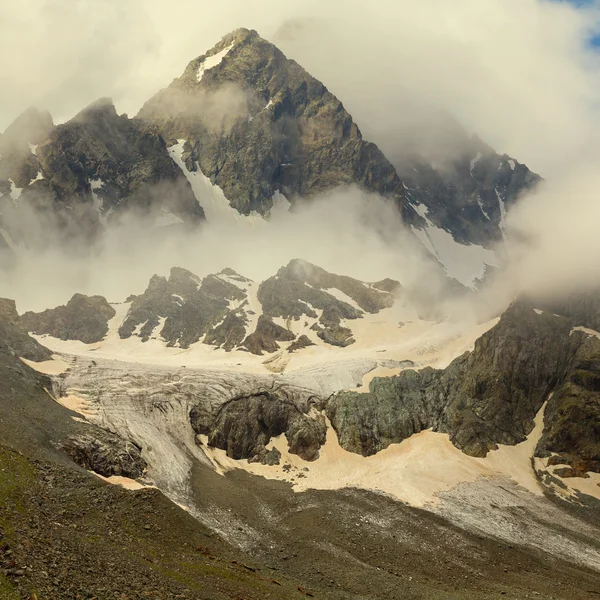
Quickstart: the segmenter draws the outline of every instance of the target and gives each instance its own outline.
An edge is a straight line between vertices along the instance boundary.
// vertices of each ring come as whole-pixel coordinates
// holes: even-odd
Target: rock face
[[[146,468],[146,464],[140,453],[140,449],[134,445],[108,433],[104,433],[101,440],[91,435],[73,436],[62,444],[62,450],[76,463],[87,470],[93,471],[105,477],[120,476],[136,479],[142,477]]]
[[[549,298],[535,298],[531,300],[536,306],[545,310],[567,317],[572,320],[574,326],[585,327],[596,331],[600,331],[600,288],[592,288],[594,289],[567,294],[556,294]]]
[[[253,31],[241,29],[228,35],[212,49],[189,64],[182,76],[147,102],[136,117],[141,121],[152,123],[165,139],[185,139],[184,158],[189,170],[200,168],[203,174],[222,189],[230,203],[243,215],[255,211],[265,215],[272,208],[274,194],[280,192],[293,202],[300,197],[311,197],[341,185],[357,184],[368,190],[392,197],[401,209],[404,198],[403,186],[391,164],[374,144],[364,141],[358,128],[339,100],[295,62],[286,58],[280,50]]]
[[[20,321],[16,308],[15,302],[12,300],[0,298],[0,338],[3,352],[13,357],[21,357],[38,362],[49,360],[52,354],[49,350],[30,337]]]
[[[120,337],[124,339],[136,334],[144,341],[159,335],[171,345],[186,348],[208,334],[207,343],[220,344],[227,350],[242,342],[245,332],[245,314],[237,309],[246,302],[246,294],[241,288],[229,281],[226,273],[207,276],[203,281],[187,270],[179,268],[172,268],[169,278],[153,276],[145,293],[133,299],[129,312],[119,330]],[[250,281],[240,277],[240,284]]]
[[[11,126],[0,140],[0,145],[10,145],[9,161],[3,160],[0,169],[0,190],[3,194],[2,224],[14,241],[33,247],[51,243],[65,242],[65,237],[88,241],[96,235],[108,219],[118,219],[126,212],[133,211],[137,217],[146,217],[157,223],[166,216],[177,222],[194,225],[203,220],[204,215],[186,179],[170,158],[164,140],[156,133],[124,115],[119,116],[110,100],[101,99],[85,109],[67,123],[54,127],[48,114],[29,110]],[[41,225],[33,228],[32,221]]]
[[[429,251],[432,236],[451,234],[458,245],[490,247],[503,238],[504,214],[520,195],[535,186],[540,178],[510,157],[497,154],[477,138],[472,138],[447,115],[415,127],[419,134],[404,131],[392,136],[394,143],[385,145],[384,151],[364,138],[345,107],[324,85],[254,31],[239,28],[206,53],[190,62],[181,77],[148,101],[134,120],[117,113],[111,100],[99,99],[67,123],[55,127],[49,114],[30,109],[0,137],[0,262],[11,263],[7,245],[37,248],[95,239],[109,222],[118,221],[132,211],[136,220],[147,217],[149,224],[195,226],[204,219],[201,196],[210,186],[191,187],[192,173],[202,173],[240,214],[267,214],[282,195],[292,202],[313,198],[341,186],[353,185],[392,199]],[[343,344],[349,339],[344,331],[324,333],[332,341]],[[496,262],[492,252],[479,262],[477,273],[481,278],[483,265],[493,266]],[[444,265],[443,252],[445,237],[432,252]],[[428,128],[437,134],[435,143],[423,144]]]
[[[600,473],[600,339],[594,336],[589,336],[584,338],[576,353],[567,375],[549,400],[545,413],[545,427],[536,452],[539,457],[550,457],[551,464],[565,464],[570,466],[572,476],[584,476],[589,471]]]
[[[470,136],[463,127],[450,116],[444,113],[430,115],[426,123],[415,125],[415,133],[405,132],[397,138],[405,140],[402,146],[385,146],[385,152],[408,188],[404,213],[405,221],[419,227],[423,225],[421,215],[425,212],[428,220],[435,226],[451,233],[454,239],[462,244],[475,244],[488,248],[503,240],[505,214],[520,196],[533,189],[542,179],[510,156],[498,154],[476,136]]]
[[[391,293],[378,289],[377,284],[369,285],[349,277],[334,275],[305,261],[296,259],[292,261],[274,276],[261,284],[258,291],[258,298],[261,302],[264,314],[274,318],[282,318],[288,322],[292,320],[309,319],[313,322],[309,329],[316,331],[319,338],[329,344],[344,347],[354,343],[351,329],[341,324],[345,320],[354,320],[362,317],[363,312],[376,313],[393,305],[394,297]],[[333,294],[341,293],[348,301],[341,300]],[[395,292],[400,288],[396,281]],[[354,302],[356,307],[348,303]]]
[[[318,458],[320,446],[325,442],[327,428],[323,416],[311,418],[306,413],[308,405],[299,406],[281,394],[265,391],[258,394],[233,399],[222,406],[214,422],[209,426],[199,422],[194,423],[197,433],[206,433],[209,437],[209,445],[226,450],[229,457],[236,459],[248,458],[257,461],[268,460],[266,446],[272,438],[285,433],[290,452],[308,461]]]
[[[362,318],[365,312],[374,313],[392,306],[401,289],[398,283],[391,280],[370,284],[330,273],[305,261],[293,260],[273,277],[259,285],[230,269],[201,278],[184,269],[173,267],[168,278],[154,275],[143,295],[128,297],[130,307],[123,321],[117,324],[120,339],[139,337],[143,343],[151,339],[165,341],[169,347],[187,348],[199,342],[229,351],[239,350],[258,355],[277,352],[286,342],[291,353],[320,342],[343,347],[354,343],[353,333],[347,322]],[[21,326],[32,333],[91,344],[102,341],[108,332],[110,320],[116,316],[116,310],[102,297],[77,294],[65,305],[39,313],[27,312],[20,319]]]
[[[38,313],[26,312],[20,319],[21,325],[28,331],[40,335],[47,334],[62,340],[77,340],[88,344],[101,341],[106,335],[108,331],[108,323],[116,314],[115,310],[108,303],[105,298],[98,296],[89,297],[76,293],[66,305]]]
[[[295,335],[290,331],[276,324],[268,316],[262,315],[258,318],[256,330],[245,339],[243,345],[251,354],[261,355],[265,352],[270,353],[276,352],[280,347],[277,342],[287,342],[295,340]]]
[[[395,377],[373,379],[368,393],[340,392],[328,402],[327,413],[344,448],[367,456],[425,429],[448,433],[453,444],[468,454],[481,457],[499,444],[513,445],[524,440],[533,428],[533,419],[551,393],[555,392],[548,404],[544,436],[539,449],[547,452],[559,452],[569,446],[578,458],[588,457],[587,467],[596,468],[595,460],[600,449],[600,439],[597,435],[598,421],[598,395],[594,395],[595,377],[595,352],[600,351],[600,341],[579,332],[571,333],[571,321],[548,313],[537,314],[526,302],[516,302],[502,317],[496,326],[477,340],[474,351],[457,358],[444,371],[427,368],[420,371],[406,371]],[[561,444],[572,435],[575,428],[582,444]],[[587,418],[573,420],[578,414]]]

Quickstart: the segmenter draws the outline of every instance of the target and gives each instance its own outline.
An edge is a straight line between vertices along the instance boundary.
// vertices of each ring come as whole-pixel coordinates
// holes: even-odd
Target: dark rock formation
[[[531,301],[537,307],[544,310],[567,317],[572,321],[574,326],[579,326],[588,328],[596,331],[600,331],[600,289],[596,287],[583,291],[574,292],[567,294],[556,293],[552,295],[539,298],[534,297]]]
[[[265,215],[271,209],[275,192],[281,192],[293,203],[298,197],[310,197],[342,185],[357,184],[368,190],[392,197],[401,209],[404,198],[403,186],[393,167],[374,144],[364,141],[358,128],[339,100],[295,62],[286,58],[274,45],[264,40],[254,31],[240,29],[228,35],[212,49],[189,64],[182,76],[147,102],[136,117],[141,121],[153,123],[165,139],[185,139],[184,160],[191,171],[198,164],[203,173],[222,189],[230,202],[242,215],[255,211]],[[213,66],[215,57],[224,54],[221,62]],[[204,71],[205,62],[210,64]]]
[[[143,213],[149,212],[158,204],[188,222],[194,223],[203,218],[203,212],[196,200],[188,183],[169,156],[162,138],[125,115],[119,116],[110,100],[101,99],[88,107],[64,125],[58,126],[38,151],[44,172],[51,183],[58,199],[71,204],[75,201],[91,203],[92,182],[99,182],[95,192],[102,201],[100,213],[105,216],[111,209],[118,213],[126,208],[134,208]],[[154,187],[161,183],[165,184],[161,192]]]
[[[168,342],[169,346],[179,345],[184,349],[199,341],[207,333],[206,343],[218,345],[230,350],[241,342],[245,335],[245,316],[239,309],[230,309],[230,301],[246,302],[246,292],[218,275],[209,275],[203,281],[187,270],[173,267],[168,280],[164,277],[153,276],[144,294],[133,298],[130,310],[119,330],[120,338],[127,338],[136,333],[143,341],[147,341],[153,335],[159,335]],[[160,331],[155,332],[162,319],[164,323]]]
[[[429,114],[423,121],[414,122],[411,128],[398,131],[396,136],[384,135],[384,151],[408,188],[404,212],[405,220],[419,228],[424,221],[413,209],[420,204],[427,208],[427,217],[434,225],[451,233],[456,241],[465,244],[476,244],[489,247],[502,240],[504,215],[523,194],[531,190],[542,180],[525,166],[507,155],[500,155],[476,136],[470,136],[462,126],[446,113]],[[399,145],[396,140],[403,140]]]
[[[50,115],[31,110],[20,117],[0,139],[0,184],[2,220],[0,224],[15,241],[30,247],[41,247],[74,241],[86,244],[98,234],[107,219],[119,219],[125,212],[134,211],[137,217],[148,217],[150,222],[168,211],[189,225],[196,225],[205,217],[188,182],[170,157],[163,139],[155,132],[123,115],[119,116],[110,100],[102,99],[89,106],[67,123],[54,127]]]
[[[288,348],[288,352],[291,353],[304,348],[316,345],[305,335],[300,335]]]
[[[136,479],[142,477],[146,468],[146,464],[138,447],[106,432],[102,432],[102,440],[90,435],[81,435],[71,437],[61,445],[61,449],[78,465],[88,470],[93,471],[105,477],[120,476]]]
[[[538,314],[525,303],[517,302],[508,309],[497,325],[477,340],[474,351],[457,358],[443,371],[427,368],[420,371],[406,371],[395,377],[372,379],[369,393],[341,392],[328,402],[327,413],[344,448],[367,456],[427,428],[448,433],[453,444],[470,455],[483,456],[498,444],[515,444],[523,441],[533,428],[533,419],[544,403],[573,367],[573,360],[583,337],[571,334],[571,324],[569,320],[546,313]]]
[[[40,335],[46,334],[64,340],[78,340],[87,344],[99,342],[105,337],[108,331],[108,322],[115,316],[116,312],[104,297],[98,296],[89,297],[76,293],[66,305],[44,311],[40,313],[28,312],[22,315],[19,322],[27,331]]]
[[[51,358],[52,354],[49,350],[30,337],[20,321],[14,300],[0,298],[0,341],[2,344],[2,351],[14,357],[20,357],[37,362],[48,360]]]
[[[281,348],[276,342],[286,342],[295,340],[295,335],[288,330],[276,324],[267,316],[261,315],[258,320],[256,330],[245,339],[243,343],[243,347],[253,354],[261,355],[265,352],[270,353],[275,352]]]
[[[544,417],[544,431],[535,454],[545,457],[551,456],[552,464],[568,464],[571,470],[563,473],[569,473],[573,476],[585,476],[586,472],[591,471],[600,473],[600,339],[594,336],[589,336],[584,338],[576,353],[567,375],[548,401]],[[565,476],[560,474],[555,469],[554,474]]]
[[[229,457],[236,459],[268,460],[266,446],[273,437],[285,434],[288,442],[290,452],[308,461],[318,458],[320,448],[326,437],[326,423],[322,415],[309,418],[310,405],[298,405],[292,398],[286,397],[285,392],[275,390],[234,398],[222,406],[213,422],[209,424],[192,419],[192,424],[197,433],[208,433],[210,445],[227,451]]]
[[[352,320],[361,318],[363,314],[361,310],[338,298],[324,290],[333,289],[338,290],[353,300],[363,310],[374,313],[393,304],[394,300],[392,294],[349,277],[332,274],[305,261],[296,259],[278,271],[277,275],[260,284],[258,295],[265,315],[282,318],[287,320],[304,318],[319,319],[311,327],[324,342],[339,346],[346,346],[354,343],[351,330],[341,324],[344,319]],[[316,310],[321,310],[321,316],[317,314]]]

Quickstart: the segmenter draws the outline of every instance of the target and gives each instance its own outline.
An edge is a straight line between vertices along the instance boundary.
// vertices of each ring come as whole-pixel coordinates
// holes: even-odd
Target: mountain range
[[[76,292],[65,304],[32,311],[0,297],[0,598],[261,600],[267,598],[488,600],[497,597],[583,600],[597,595],[600,583],[600,308],[598,291],[519,297],[483,319],[469,304],[503,261],[503,241],[511,236],[505,215],[543,180],[511,156],[499,154],[445,113],[432,113],[426,127],[436,131],[437,148],[409,132],[396,143],[367,141],[339,99],[294,61],[252,30],[238,29],[187,65],[182,75],[147,101],[136,116],[119,115],[111,100],[100,99],[63,124],[55,125],[49,113],[29,108],[0,137],[0,277],[9,281],[27,262],[59,248],[86,261],[102,243],[111,244],[113,227],[181,244],[219,230],[220,223],[279,226],[275,215],[283,211],[293,223],[302,208],[360,190],[374,213],[382,196],[399,220],[388,219],[409,246],[442,281],[436,293],[395,276],[352,278],[347,265],[325,269],[299,256],[254,280],[235,265],[200,276],[178,265],[154,268],[145,289],[130,287],[118,298]],[[468,314],[457,317],[435,304],[462,301]],[[210,251],[230,258],[225,235]],[[273,231],[256,227],[257,237]]]
[[[443,132],[450,145],[460,150],[454,157],[439,164],[435,156],[419,155],[420,148],[401,145],[388,157],[364,137],[343,105],[326,87],[254,31],[240,29],[227,36],[208,52],[189,63],[182,76],[146,102],[135,118],[119,115],[109,98],[97,101],[64,124],[54,126],[50,115],[30,108],[9,127],[0,139],[0,214],[0,230],[6,255],[10,248],[50,245],[100,235],[104,227],[132,211],[137,220],[147,216],[155,225],[183,224],[189,228],[201,224],[211,206],[230,207],[242,215],[267,215],[276,202],[305,203],[339,187],[353,185],[390,199],[427,251],[464,285],[471,286],[485,275],[485,268],[499,264],[493,249],[503,237],[506,211],[541,179],[510,156],[499,155],[477,138],[472,137],[448,115],[433,114],[429,126]],[[472,265],[470,274],[456,264],[467,257]]]

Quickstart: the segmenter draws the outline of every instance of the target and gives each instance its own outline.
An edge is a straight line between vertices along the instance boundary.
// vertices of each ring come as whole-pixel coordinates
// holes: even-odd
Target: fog
[[[436,297],[446,283],[442,268],[429,256],[402,222],[396,206],[381,197],[351,187],[337,190],[289,211],[285,201],[275,205],[267,220],[258,215],[243,217],[232,212],[216,216],[198,229],[190,231],[182,226],[155,227],[153,217],[141,218],[139,214],[126,215],[116,224],[110,225],[96,244],[81,254],[60,247],[42,252],[21,252],[18,266],[0,285],[0,296],[15,298],[20,311],[39,310],[67,302],[74,292],[103,295],[113,302],[124,301],[129,295],[143,293],[152,274],[168,275],[171,266],[183,267],[202,277],[228,267],[256,281],[261,281],[276,274],[279,268],[295,258],[302,258],[335,273],[348,274],[366,281],[376,281],[389,277],[398,277],[408,289],[426,290],[431,299]]]
[[[175,5],[153,0],[23,0],[0,4],[0,51],[5,58],[0,65],[0,104],[0,130],[31,105],[50,110],[56,122],[65,121],[98,97],[111,96],[119,111],[134,115],[148,98],[182,73],[189,61],[205,52],[226,33],[240,26],[256,29],[328,86],[344,103],[366,135],[389,153],[406,144],[441,149],[431,114],[443,109],[501,153],[508,153],[546,178],[546,183],[509,213],[508,262],[485,302],[495,310],[523,291],[551,292],[599,283],[600,223],[599,127],[600,123],[600,58],[588,39],[600,26],[600,2],[590,2],[577,8],[568,3],[543,0],[423,0],[418,3],[405,1],[284,3],[267,0],[235,0],[219,5],[182,0]],[[115,301],[142,291],[153,273],[165,274],[175,263],[202,275],[229,266],[256,280],[269,276],[291,258],[301,257],[330,270],[371,281],[393,276],[409,287],[427,280],[433,298],[444,284],[438,270],[418,248],[386,201],[344,188],[293,214],[275,211],[268,223],[258,218],[209,224],[197,235],[148,237],[147,224],[127,220],[109,232],[89,258],[79,260],[58,250],[25,257],[17,274],[2,282],[0,295],[13,295],[23,308],[41,308],[65,302],[74,291],[103,294]]]

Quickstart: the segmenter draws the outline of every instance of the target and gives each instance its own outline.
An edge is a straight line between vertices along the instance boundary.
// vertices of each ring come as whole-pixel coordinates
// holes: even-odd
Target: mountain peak
[[[84,122],[93,119],[103,118],[114,119],[118,117],[118,114],[116,108],[112,99],[108,97],[104,97],[96,100],[79,112],[72,120],[72,122]]]
[[[165,139],[186,140],[191,150],[191,165],[196,165],[213,184],[219,186],[232,206],[244,215],[254,211],[264,215],[271,211],[275,194],[282,194],[291,202],[316,196],[337,187],[355,184],[369,191],[392,197],[401,206],[404,200],[403,186],[394,169],[377,146],[364,140],[359,129],[340,101],[295,61],[288,59],[276,46],[260,37],[255,30],[239,29],[224,37],[217,45],[189,63],[182,76],[152,98],[143,106],[137,118],[154,124]]]

